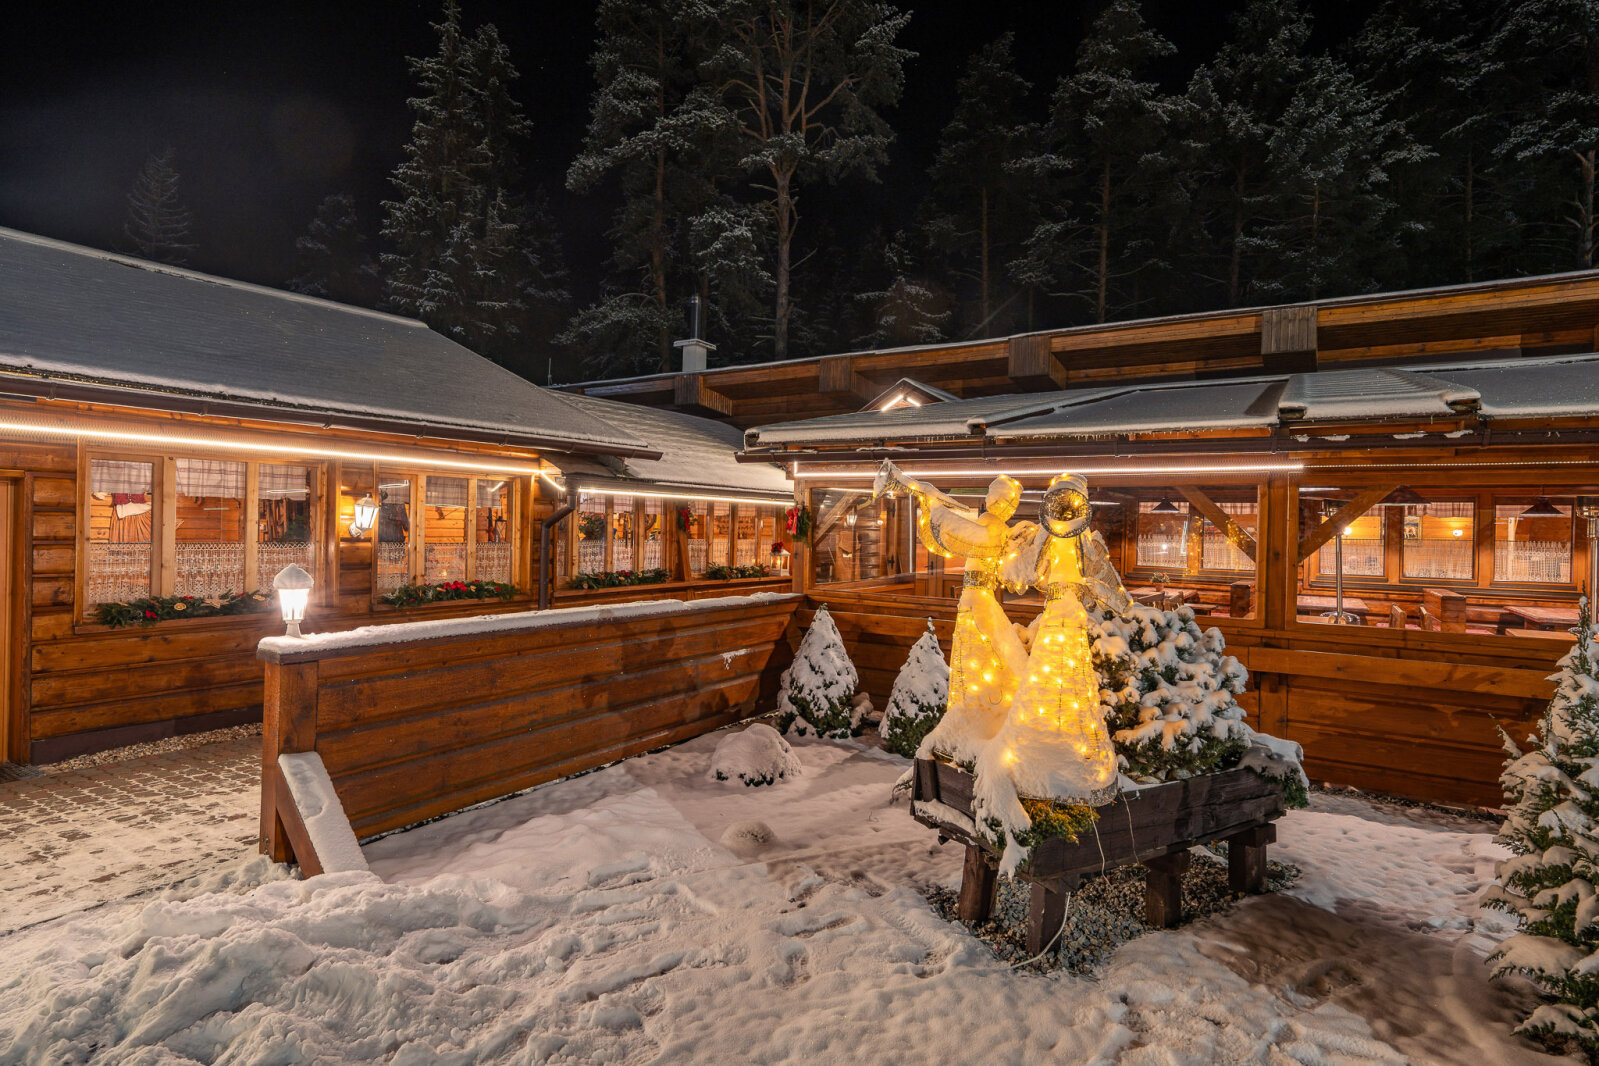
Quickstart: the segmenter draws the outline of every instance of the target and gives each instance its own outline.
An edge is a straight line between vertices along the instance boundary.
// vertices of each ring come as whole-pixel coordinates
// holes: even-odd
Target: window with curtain
[[[1343,559],[1343,574],[1347,577],[1384,577],[1386,573],[1386,561],[1383,528],[1385,509],[1379,507],[1370,510],[1351,521],[1345,528],[1342,545]],[[1318,550],[1317,563],[1318,575],[1325,577],[1336,577],[1338,546],[1330,540]]]
[[[85,592],[89,605],[137,599],[151,595],[154,538],[153,492],[154,468],[151,462],[93,459],[89,465],[90,485],[87,530]]]
[[[640,569],[656,569],[665,566],[664,540],[665,526],[664,501],[659,498],[645,498],[643,502],[643,523],[641,547]]]
[[[467,576],[467,543],[468,479],[430,475],[425,480],[425,506],[423,529],[423,581],[430,584],[465,580]]]
[[[269,586],[273,577],[288,565],[295,563],[314,573],[313,523],[312,502],[314,471],[306,466],[261,463],[258,469],[258,482],[256,547],[261,586]]]
[[[511,510],[512,486],[508,479],[478,479],[475,515],[476,541],[475,575],[480,580],[511,583],[513,575],[513,552]],[[563,548],[565,539],[557,538]]]
[[[688,548],[690,573],[694,575],[702,575],[708,565],[710,520],[707,501],[690,501],[681,506],[687,511],[685,537]]]
[[[578,551],[577,572],[594,574],[606,571],[606,531],[605,497],[584,493],[580,493],[579,502],[576,513],[577,525],[576,530]]]
[[[1494,580],[1503,582],[1565,584],[1572,582],[1573,528],[1570,505],[1557,503],[1553,505],[1562,516],[1524,516],[1534,501],[1530,499],[1511,503],[1496,502],[1494,538]]]
[[[1138,566],[1168,571],[1184,571],[1188,569],[1188,548],[1191,531],[1187,503],[1174,503],[1164,498],[1160,501],[1141,501],[1138,506],[1138,532],[1136,546],[1136,561]],[[1175,509],[1170,512],[1156,509],[1167,505]]]
[[[409,584],[411,579],[410,555],[413,525],[413,482],[408,475],[389,471],[380,471],[378,479],[377,543],[375,547],[374,590],[381,594]]]
[[[732,543],[732,525],[731,504],[724,501],[712,501],[711,524],[711,537],[709,551],[709,561],[711,565],[729,565]]]
[[[1403,507],[1403,532],[1402,577],[1413,579],[1471,580],[1475,570],[1475,504],[1470,501],[1430,501],[1426,504]]]
[[[617,496],[612,498],[610,523],[611,553],[610,570],[633,570],[637,568],[634,550],[634,496]]]
[[[741,505],[735,521],[735,565],[751,565],[757,561],[757,521],[754,509],[748,505]]]
[[[246,592],[245,528],[246,468],[243,462],[179,458],[175,465],[175,595],[213,598]]]

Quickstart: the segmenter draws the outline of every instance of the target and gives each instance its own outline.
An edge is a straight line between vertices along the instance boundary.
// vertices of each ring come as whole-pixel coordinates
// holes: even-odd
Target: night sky
[[[242,2],[103,6],[71,3],[12,5],[0,54],[0,225],[100,247],[118,246],[127,190],[148,154],[170,146],[195,223],[195,269],[278,286],[293,273],[293,246],[325,194],[353,191],[368,236],[376,233],[389,172],[399,159],[409,130],[407,56],[432,52],[436,2],[345,0],[274,5]],[[1022,0],[1008,3],[917,5],[903,43],[920,54],[908,69],[905,100],[891,118],[901,135],[882,185],[807,191],[804,211],[842,223],[903,224],[920,198],[939,131],[952,109],[954,80],[970,52],[1007,29],[1015,30],[1022,72],[1034,81],[1040,110],[1057,75],[1069,69],[1074,45],[1100,5]],[[535,127],[524,161],[531,177],[551,192],[579,300],[593,297],[606,253],[603,232],[614,204],[602,195],[578,197],[564,191],[564,173],[584,133],[591,76],[586,64],[592,36],[592,5],[462,1],[465,24],[496,23],[522,75],[519,95]],[[1179,46],[1178,57],[1160,74],[1176,89],[1226,35],[1226,14],[1242,4],[1149,0],[1145,17]],[[1357,27],[1372,2],[1315,3],[1318,45],[1333,43]]]

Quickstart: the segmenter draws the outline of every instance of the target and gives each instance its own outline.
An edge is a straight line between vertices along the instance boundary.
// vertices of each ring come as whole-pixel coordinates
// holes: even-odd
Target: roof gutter
[[[0,370],[0,397],[108,404],[142,410],[207,416],[258,419],[322,430],[341,429],[462,442],[591,455],[611,455],[652,460],[662,458],[662,451],[624,444],[607,445],[534,434],[481,431],[433,422],[354,415],[331,409],[324,410],[232,400],[224,400],[124,386],[28,374],[12,369]]]

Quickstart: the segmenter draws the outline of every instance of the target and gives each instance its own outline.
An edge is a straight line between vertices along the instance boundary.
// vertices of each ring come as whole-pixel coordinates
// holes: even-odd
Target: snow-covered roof
[[[630,482],[644,482],[667,489],[714,494],[751,494],[786,501],[793,499],[793,487],[780,467],[771,464],[738,462],[736,458],[742,443],[742,431],[723,423],[677,412],[574,394],[566,398],[588,414],[639,439],[661,455],[659,459],[607,458],[602,462],[553,460],[565,472],[580,475],[585,484],[630,487]]]
[[[637,438],[575,406],[566,395],[544,390],[413,320],[166,266],[0,228],[0,373],[71,380],[140,391],[145,405],[153,395],[180,396],[404,424],[433,435],[506,441],[595,452],[648,452]]]
[[[784,445],[847,444],[866,446],[892,441],[1092,438],[1120,434],[1208,429],[1269,429],[1287,425],[1392,419],[1448,418],[1470,413],[1486,418],[1599,417],[1599,353],[1591,354],[1477,361],[1427,366],[1423,369],[1360,368],[1187,383],[1134,385],[988,397],[882,412],[861,412],[753,428],[746,432],[747,449]]]

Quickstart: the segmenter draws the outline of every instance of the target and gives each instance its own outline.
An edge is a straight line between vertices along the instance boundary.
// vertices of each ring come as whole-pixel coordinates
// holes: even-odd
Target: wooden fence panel
[[[314,750],[320,755],[358,837],[376,834],[710,731],[768,708],[779,674],[792,658],[788,631],[802,598],[790,594],[663,604],[647,613],[580,610],[532,613],[488,632],[462,632],[472,621],[412,640],[406,624],[396,625],[393,638],[354,647],[269,640],[259,653],[268,663],[264,765],[269,777],[280,750]],[[263,800],[263,848],[276,855],[288,849],[282,819]],[[315,665],[314,683],[303,683],[305,667]],[[302,671],[292,685],[283,679],[288,671]]]

